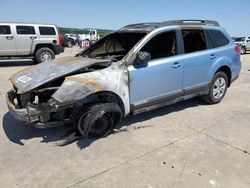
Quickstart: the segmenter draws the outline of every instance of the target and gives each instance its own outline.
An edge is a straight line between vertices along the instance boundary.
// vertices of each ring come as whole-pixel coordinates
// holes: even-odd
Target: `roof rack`
[[[220,26],[218,22],[217,21],[209,20],[201,20],[191,19],[189,20],[174,20],[161,22],[161,26],[176,25],[203,25],[218,26],[218,27]]]

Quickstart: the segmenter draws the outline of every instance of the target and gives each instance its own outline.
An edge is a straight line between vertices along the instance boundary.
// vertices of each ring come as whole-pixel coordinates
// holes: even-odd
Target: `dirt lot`
[[[119,125],[124,131],[96,140],[81,140],[64,147],[56,147],[56,142],[71,127],[65,127],[40,130],[23,124],[15,120],[8,112],[5,102],[5,92],[11,88],[8,78],[14,73],[31,65],[32,61],[8,61],[0,62],[0,122],[1,126],[0,133],[0,187],[96,187],[144,187],[148,188],[159,187],[232,187],[241,188],[250,186],[250,54],[242,56],[243,67],[240,77],[229,89],[225,98],[219,105],[207,105],[198,99],[194,99],[148,113],[143,114],[133,117],[127,118]],[[65,54],[73,55],[78,49],[67,49]]]

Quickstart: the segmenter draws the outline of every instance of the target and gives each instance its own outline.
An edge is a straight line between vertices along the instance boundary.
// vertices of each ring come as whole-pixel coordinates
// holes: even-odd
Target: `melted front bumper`
[[[15,104],[14,100],[18,98],[17,97],[16,93],[12,90],[8,92],[7,91],[6,98],[7,104],[9,111],[16,120],[22,121],[28,124],[35,122],[44,121],[48,120],[50,116],[50,111],[48,110],[42,109],[44,108],[40,105],[39,104],[37,105],[28,106],[24,108],[19,108],[19,106]]]

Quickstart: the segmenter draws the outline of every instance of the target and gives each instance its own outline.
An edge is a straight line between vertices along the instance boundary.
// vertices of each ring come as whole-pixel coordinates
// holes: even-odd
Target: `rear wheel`
[[[217,72],[214,76],[212,81],[210,87],[208,95],[207,95],[203,97],[206,102],[210,104],[214,104],[218,103],[222,100],[226,93],[228,85],[228,79],[227,75],[223,72]]]
[[[240,54],[242,55],[246,53],[246,47],[242,46],[241,45],[241,49]]]
[[[36,61],[38,63],[40,63],[52,60],[53,59],[55,59],[55,55],[54,51],[49,48],[45,47],[38,49],[35,55]]]
[[[85,137],[89,137],[94,138],[103,136],[118,123],[119,123],[122,113],[120,108],[118,104],[114,103],[103,103],[99,104],[96,104],[89,107],[86,111],[82,112],[78,121],[78,129],[81,134]]]

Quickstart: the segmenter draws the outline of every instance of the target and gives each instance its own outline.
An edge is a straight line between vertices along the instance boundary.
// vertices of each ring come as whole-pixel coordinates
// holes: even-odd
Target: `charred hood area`
[[[70,58],[72,64],[77,68],[72,69],[73,67],[72,65],[68,66],[68,69],[64,67],[62,68],[63,65],[62,61],[51,62],[40,64],[20,72],[16,74],[12,77],[10,79],[13,84],[14,89],[16,94],[16,100],[15,105],[21,108],[28,106],[26,105],[34,104],[45,103],[49,101],[51,97],[63,83],[66,77],[79,74],[100,70],[106,68],[113,63],[109,60],[101,60],[93,61],[93,59],[85,58],[81,57],[75,58],[78,59],[85,60],[86,62],[74,62],[74,58]],[[44,70],[44,74],[40,75],[38,71],[35,75],[37,67],[47,70],[52,67],[53,72],[49,73]],[[86,59],[91,60],[91,62],[86,61]],[[66,67],[68,62],[63,62],[66,63]],[[54,68],[57,67],[57,70]]]

